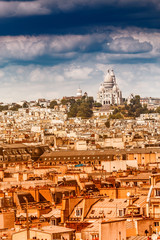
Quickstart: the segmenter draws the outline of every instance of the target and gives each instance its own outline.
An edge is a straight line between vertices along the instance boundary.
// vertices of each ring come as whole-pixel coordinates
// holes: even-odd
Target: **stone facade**
[[[113,104],[120,105],[122,102],[122,92],[120,91],[116,82],[116,78],[114,73],[113,70],[108,70],[108,71],[104,79],[104,81],[101,85],[98,92],[97,97],[97,102],[101,103],[103,105],[109,105]]]

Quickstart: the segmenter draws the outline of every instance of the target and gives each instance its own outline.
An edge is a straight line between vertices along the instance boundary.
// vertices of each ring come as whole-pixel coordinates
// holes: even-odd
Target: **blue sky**
[[[160,83],[160,4],[159,0],[94,0],[40,0],[30,1],[22,0],[11,1],[0,1],[0,81],[1,85],[0,90],[0,101],[9,102],[24,100],[31,100],[44,97],[50,99],[66,96],[75,95],[79,85],[82,88],[83,92],[87,91],[89,95],[93,95],[96,99],[96,94],[101,83],[108,68],[113,68],[116,75],[118,84],[125,98],[131,93],[138,94],[142,96],[160,97],[159,93]]]

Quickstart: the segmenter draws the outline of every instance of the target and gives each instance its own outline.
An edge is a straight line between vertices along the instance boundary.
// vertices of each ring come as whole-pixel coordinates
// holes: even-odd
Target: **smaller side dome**
[[[110,70],[110,74],[112,77],[116,77],[115,76],[113,69]]]
[[[79,87],[77,90],[77,96],[82,96],[82,91]]]
[[[99,92],[105,91],[104,90],[104,86],[102,84],[99,88]]]

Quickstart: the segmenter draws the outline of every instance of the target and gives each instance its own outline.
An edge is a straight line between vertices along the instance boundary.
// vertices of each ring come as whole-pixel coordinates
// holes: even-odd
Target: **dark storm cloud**
[[[82,33],[85,34],[90,31],[95,27],[110,25],[110,26],[123,27],[132,26],[152,28],[160,28],[160,4],[158,0],[143,0],[139,1],[135,0],[94,0],[90,1],[86,0],[39,0],[35,1],[0,1],[0,35],[20,35],[32,34],[36,35],[43,34],[64,34],[73,33],[78,34]]]

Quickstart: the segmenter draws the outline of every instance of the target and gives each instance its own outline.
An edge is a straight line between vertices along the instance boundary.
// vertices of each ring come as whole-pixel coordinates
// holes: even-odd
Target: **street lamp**
[[[25,200],[26,204],[26,218],[27,232],[27,240],[31,239],[30,238],[29,227],[28,214],[28,199],[25,197],[22,198]]]

